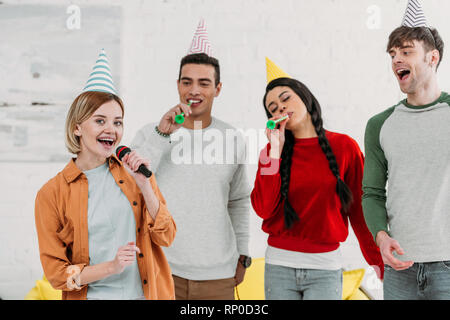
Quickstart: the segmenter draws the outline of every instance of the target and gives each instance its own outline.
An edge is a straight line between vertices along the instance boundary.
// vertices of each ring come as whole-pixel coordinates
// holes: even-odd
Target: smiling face
[[[111,156],[122,137],[123,133],[123,112],[118,102],[114,100],[110,100],[99,107],[88,119],[77,125],[74,131],[75,135],[79,137],[81,152],[80,150],[79,156],[95,159],[105,159]]]
[[[268,92],[266,96],[265,103],[266,108],[273,117],[288,114],[290,118],[286,125],[286,129],[291,130],[309,119],[309,114],[306,107],[304,103],[301,99],[290,87],[286,86],[277,86]]]
[[[436,72],[436,63],[439,59],[436,60],[436,54],[437,50],[426,52],[422,42],[415,40],[409,42],[405,42],[401,47],[394,47],[389,50],[389,54],[392,60],[392,69],[399,83],[402,92],[408,94],[415,94],[419,88],[424,88],[431,78]]]
[[[199,117],[206,114],[211,113],[214,98],[218,96],[221,90],[222,83],[215,85],[215,70],[212,65],[204,64],[198,64],[190,63],[184,65],[181,69],[180,78],[177,82],[180,101],[185,104],[191,102],[192,116],[195,117]]]

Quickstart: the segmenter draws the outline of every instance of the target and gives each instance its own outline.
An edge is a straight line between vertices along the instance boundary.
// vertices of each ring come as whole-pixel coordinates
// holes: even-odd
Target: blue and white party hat
[[[117,95],[117,91],[116,91],[114,83],[112,79],[111,71],[107,57],[104,49],[102,49],[90,75],[85,87],[84,86],[83,92],[92,91],[106,92],[111,93]]]

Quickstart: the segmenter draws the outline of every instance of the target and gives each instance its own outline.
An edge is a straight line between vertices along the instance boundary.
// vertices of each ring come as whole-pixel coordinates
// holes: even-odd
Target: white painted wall
[[[264,57],[268,56],[288,73],[308,85],[322,105],[325,123],[328,129],[348,134],[356,139],[362,150],[365,124],[371,116],[391,106],[403,97],[390,70],[390,62],[385,47],[389,33],[401,23],[407,0],[323,0],[319,1],[299,0],[209,0],[157,0],[141,1],[97,0],[94,6],[101,7],[117,6],[122,9],[120,41],[120,53],[108,54],[111,61],[120,56],[119,66],[120,82],[119,90],[126,106],[124,145],[129,143],[138,129],[149,121],[157,121],[166,110],[179,102],[175,82],[178,76],[179,60],[186,53],[200,17],[205,17],[208,26],[210,40],[221,63],[223,91],[214,104],[213,115],[240,128],[262,128],[266,120],[261,103],[266,83]],[[37,190],[49,179],[65,166],[65,162],[18,162],[13,159],[0,161],[0,297],[4,299],[21,299],[42,275],[34,223],[34,200]],[[445,0],[421,0],[430,24],[438,29],[445,42],[450,42],[450,29],[445,12],[450,12],[450,2]],[[342,246],[346,268],[367,267],[352,233]],[[251,252],[254,257],[263,257],[266,236],[260,231],[261,220],[252,211],[251,228]],[[85,0],[76,1],[42,0],[39,4],[61,4],[61,21],[70,17],[64,9],[73,3],[81,8],[81,28],[69,32],[82,32],[83,28],[95,28],[91,24],[83,26],[83,12],[89,12],[93,2]],[[6,65],[22,65],[26,60],[8,61],[8,50],[2,49],[0,55],[0,88],[8,87],[10,72],[6,72]],[[450,64],[445,53],[439,72],[441,88],[448,91],[450,84]],[[23,96],[1,91],[0,102],[16,103]],[[2,0],[0,6],[0,11],[7,6],[36,4],[34,1]],[[13,26],[0,21],[0,25],[9,27],[0,28],[0,39],[16,31]],[[68,73],[67,77],[79,79],[81,87],[87,79],[89,68],[85,77]],[[58,100],[68,104],[73,98],[66,95]],[[250,179],[254,179],[256,166],[251,166]],[[43,19],[43,33],[49,28]],[[379,289],[374,295],[380,296]],[[10,46],[11,52],[17,49]]]

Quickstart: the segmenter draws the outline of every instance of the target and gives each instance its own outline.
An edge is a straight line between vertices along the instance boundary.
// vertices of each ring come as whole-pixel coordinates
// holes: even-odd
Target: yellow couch
[[[25,297],[25,300],[61,300],[62,298],[62,292],[63,291],[54,289],[48,281],[44,274],[42,279],[36,281],[36,286],[31,289]]]

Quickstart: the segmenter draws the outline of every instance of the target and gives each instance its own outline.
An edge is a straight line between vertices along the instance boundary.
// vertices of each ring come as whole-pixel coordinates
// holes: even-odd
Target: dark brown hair
[[[180,80],[182,67],[186,64],[199,64],[210,65],[214,67],[215,71],[215,84],[216,88],[217,86],[220,82],[220,69],[219,62],[216,58],[208,56],[207,54],[203,53],[194,53],[196,54],[191,54],[186,56],[182,58],[180,65],[179,72],[179,76],[178,80]]]
[[[424,27],[416,27],[412,28],[410,27],[402,26],[397,28],[390,34],[388,42],[386,51],[389,52],[393,48],[398,48],[402,47],[406,43],[411,42],[415,40],[423,43],[424,48],[426,52],[436,49],[439,51],[440,59],[437,65],[437,69],[442,61],[444,50],[444,43],[437,30],[432,28]]]
[[[298,95],[305,105],[309,114],[311,115],[311,119],[318,137],[318,142],[325,156],[328,161],[329,167],[332,173],[336,178],[336,192],[340,199],[342,206],[342,211],[347,212],[353,201],[353,196],[351,190],[342,179],[336,158],[328,140],[323,124],[321,106],[310,90],[301,82],[295,79],[287,78],[279,78],[272,81],[267,85],[265,94],[263,100],[264,109],[268,118],[272,117],[266,106],[266,102],[267,94],[274,88],[278,86],[286,86],[292,89]],[[281,181],[280,193],[284,202],[284,215],[286,228],[290,229],[300,219],[288,199],[288,195],[290,180],[292,158],[295,141],[294,136],[290,130],[285,130],[285,141],[282,152],[281,157],[280,173]]]

